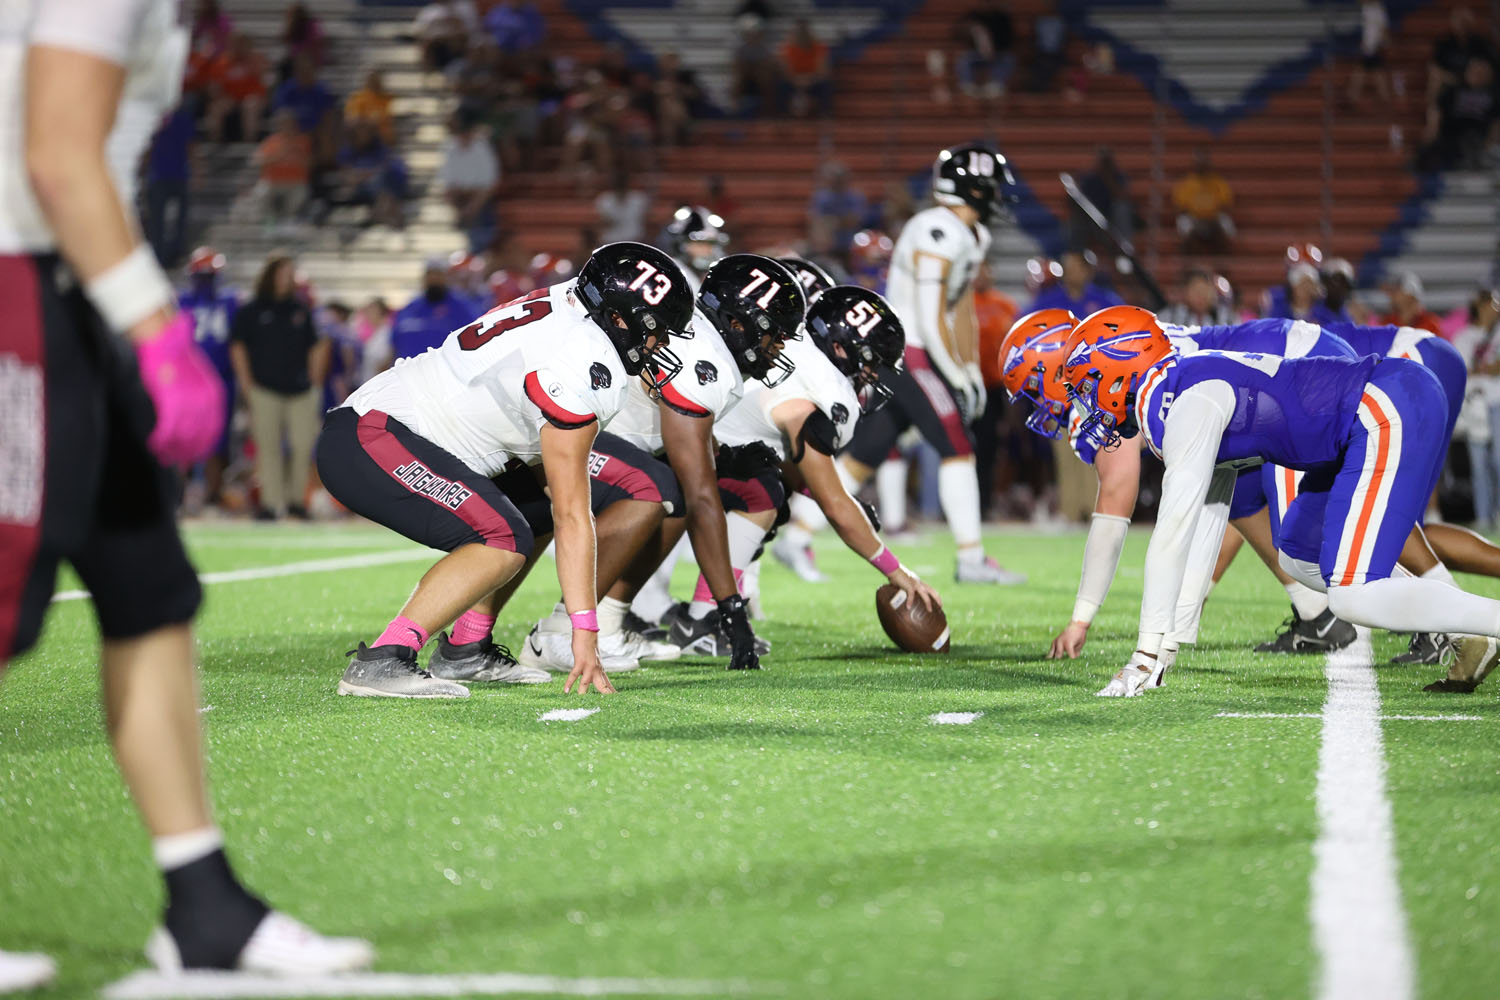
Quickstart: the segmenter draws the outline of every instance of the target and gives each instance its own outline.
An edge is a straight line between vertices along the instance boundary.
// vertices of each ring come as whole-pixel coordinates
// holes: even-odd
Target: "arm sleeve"
[[[1165,635],[1172,631],[1173,618],[1183,582],[1193,533],[1213,478],[1219,444],[1234,409],[1234,392],[1227,382],[1214,381],[1195,384],[1176,398],[1166,420],[1161,451],[1166,468],[1156,524],[1146,556],[1138,650],[1156,654]]]
[[[155,0],[47,0],[36,5],[36,12],[29,43],[84,53],[122,66],[127,65],[138,29]]]
[[[1216,469],[1196,525],[1189,551],[1188,562],[1175,614],[1171,638],[1178,645],[1195,643],[1204,603],[1209,591],[1228,520],[1236,475],[1234,469]]]
[[[1083,567],[1072,620],[1090,624],[1106,597],[1119,563],[1130,523],[1130,518],[1107,514],[1093,513],[1084,551]]]

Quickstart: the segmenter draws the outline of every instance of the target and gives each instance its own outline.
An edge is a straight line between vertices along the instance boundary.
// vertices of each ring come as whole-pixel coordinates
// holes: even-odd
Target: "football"
[[[884,631],[899,648],[911,653],[948,653],[950,648],[950,631],[945,614],[940,608],[930,611],[919,601],[908,601],[906,593],[893,584],[887,583],[879,588],[876,595],[877,614]]]

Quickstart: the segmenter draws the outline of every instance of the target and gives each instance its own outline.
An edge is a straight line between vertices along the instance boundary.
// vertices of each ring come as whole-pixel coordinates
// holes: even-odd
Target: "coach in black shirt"
[[[329,343],[318,336],[310,307],[296,295],[293,259],[287,255],[271,254],[256,284],[254,298],[237,311],[231,333],[231,359],[243,399],[248,400],[252,435],[256,448],[256,472],[260,487],[259,519],[275,519],[283,510],[295,517],[306,517],[305,499],[310,476],[313,446],[319,426],[318,387],[322,385],[329,362]]]

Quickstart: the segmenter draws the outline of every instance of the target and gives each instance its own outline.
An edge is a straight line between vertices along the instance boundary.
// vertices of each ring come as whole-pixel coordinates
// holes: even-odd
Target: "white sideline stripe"
[[[205,584],[231,583],[323,572],[364,568],[413,561],[430,560],[434,558],[434,551],[424,548],[408,548],[351,556],[311,560],[276,565],[202,574],[199,580]],[[87,590],[69,590],[56,593],[51,600],[55,603],[90,598]]]
[[[103,995],[108,1000],[223,1000],[227,998],[368,997],[425,997],[494,996],[520,993],[583,996],[635,995],[641,994],[695,996],[743,995],[767,990],[744,982],[614,978],[575,978],[513,973],[450,975],[424,975],[393,973],[375,973],[289,977],[217,972],[194,972],[171,974],[142,971],[130,975],[104,988]]]
[[[1316,794],[1319,834],[1313,846],[1314,864],[1311,880],[1311,920],[1320,969],[1316,994],[1318,1000],[1411,1000],[1414,994],[1414,958],[1398,880],[1391,806],[1386,791],[1379,695],[1368,629],[1360,627],[1356,643],[1327,655],[1325,669],[1329,689],[1324,703]]]
[[[936,725],[968,725],[973,723],[985,713],[981,712],[939,712],[929,716],[929,722]]]
[[[599,712],[600,708],[574,708],[572,709],[554,709],[541,714],[538,718],[538,722],[557,721],[562,721],[566,722],[579,721]]]
[[[1215,714],[1214,718],[1255,719],[1320,719],[1324,717],[1321,713],[1267,713],[1221,712]],[[1381,721],[1414,721],[1427,722],[1450,721],[1483,721],[1484,717],[1480,716],[1456,714],[1422,715],[1398,715],[1380,715]]]

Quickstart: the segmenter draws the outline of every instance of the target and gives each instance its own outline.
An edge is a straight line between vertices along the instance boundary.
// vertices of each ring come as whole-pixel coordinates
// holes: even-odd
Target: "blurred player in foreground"
[[[165,912],[146,949],[159,969],[214,968],[276,974],[326,973],[367,967],[374,951],[364,940],[323,938],[249,894],[231,871],[205,789],[192,623],[202,592],[175,528],[171,477],[162,466],[180,466],[207,455],[223,427],[223,385],[193,340],[192,322],[139,233],[132,213],[134,165],[163,112],[176,103],[187,43],[168,0],[24,0],[0,6],[0,254],[0,296],[7,308],[0,334],[0,393],[12,415],[0,428],[0,454],[6,455],[0,508],[0,659],[28,649],[38,639],[60,561],[70,562],[91,593],[103,642],[101,658],[105,719],[120,770],[150,833],[166,892]],[[0,955],[0,990],[42,984],[53,974],[45,957]]]

